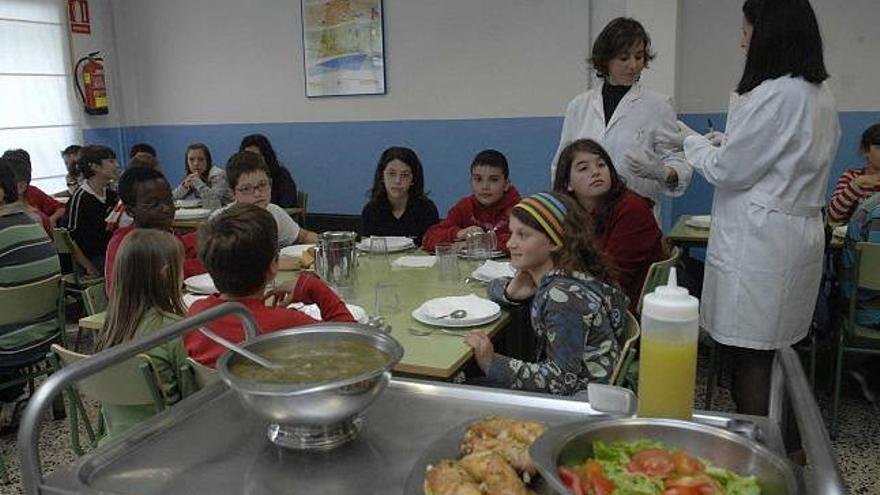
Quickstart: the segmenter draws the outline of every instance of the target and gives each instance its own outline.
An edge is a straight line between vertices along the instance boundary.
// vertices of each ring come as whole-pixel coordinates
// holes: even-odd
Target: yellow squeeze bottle
[[[690,419],[693,411],[698,337],[699,301],[688,293],[687,289],[677,286],[675,267],[670,269],[667,285],[657,287],[654,292],[645,295],[641,318],[641,338],[638,393],[639,397],[638,416],[686,419]]]

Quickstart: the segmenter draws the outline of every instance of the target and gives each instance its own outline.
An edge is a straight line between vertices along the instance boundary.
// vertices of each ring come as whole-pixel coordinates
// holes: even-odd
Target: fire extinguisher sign
[[[89,9],[87,0],[68,0],[68,13],[71,32],[83,34],[91,34]]]

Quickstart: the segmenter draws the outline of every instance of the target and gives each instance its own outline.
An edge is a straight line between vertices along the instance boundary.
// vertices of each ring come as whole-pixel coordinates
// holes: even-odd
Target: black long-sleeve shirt
[[[406,208],[400,218],[396,218],[391,211],[391,207],[387,200],[375,202],[371,201],[362,210],[360,235],[365,236],[375,235],[380,236],[398,236],[413,237],[416,245],[421,245],[422,237],[427,229],[439,221],[438,211],[434,203],[429,198],[409,198]]]
[[[272,181],[271,202],[283,208],[297,207],[297,186],[288,169],[280,167],[272,171],[271,176]]]
[[[105,254],[112,233],[106,229],[106,218],[117,202],[117,194],[108,187],[105,191],[105,198],[103,203],[85,182],[81,187],[77,189],[67,204],[67,227],[71,236],[85,256],[91,259]]]

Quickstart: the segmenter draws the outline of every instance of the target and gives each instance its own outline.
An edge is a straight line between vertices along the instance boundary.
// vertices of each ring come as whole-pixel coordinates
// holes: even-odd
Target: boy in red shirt
[[[29,153],[22,149],[12,149],[5,152],[2,157],[14,160],[22,165],[17,167],[18,180],[23,183],[24,191],[19,191],[20,197],[24,199],[23,203],[39,215],[41,222],[47,230],[50,235],[57,222],[65,214],[65,206],[61,203],[38,188],[30,184],[32,177],[32,165]]]
[[[510,237],[508,222],[510,209],[521,200],[518,191],[510,182],[508,162],[503,154],[496,150],[489,149],[482,151],[476,155],[470,167],[472,195],[462,199],[449,210],[446,218],[428,229],[423,237],[422,248],[429,253],[433,252],[437,244],[464,242],[469,233],[495,231],[497,249],[507,252],[507,242]]]
[[[341,299],[326,285],[318,279],[305,273],[277,288],[267,295],[265,291],[267,283],[273,281],[278,273],[277,228],[274,218],[268,211],[253,205],[233,205],[203,225],[200,236],[199,253],[220,293],[195,302],[187,314],[191,316],[226,302],[234,301],[243,304],[253,315],[260,334],[319,322],[304,313],[286,306],[292,302],[318,305],[324,321],[355,322]],[[184,346],[189,356],[206,366],[214,366],[217,358],[227,350],[197,331],[191,331],[184,336]],[[208,328],[220,336],[237,343],[245,340],[244,330],[239,319],[232,315],[209,323]],[[266,299],[275,299],[276,305],[267,307]]]
[[[132,225],[116,229],[108,244],[104,263],[105,286],[108,296],[112,291],[112,287],[115,258],[123,239],[130,233],[139,228],[151,228],[172,232],[175,209],[170,186],[162,173],[157,170],[143,167],[134,167],[126,170],[119,179],[118,186],[119,198],[135,221]],[[184,247],[185,255],[183,272],[185,277],[201,274],[207,271],[198,256],[198,235],[194,232],[181,235],[175,234]]]

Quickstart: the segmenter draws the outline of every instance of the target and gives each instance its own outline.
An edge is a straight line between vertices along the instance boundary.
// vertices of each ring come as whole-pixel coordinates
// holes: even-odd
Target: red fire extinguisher
[[[99,56],[100,51],[90,53],[77,61],[74,70],[74,77],[77,89],[84,104],[86,113],[92,115],[103,115],[109,113],[104,74],[103,58]],[[80,74],[80,67],[82,64],[82,69]]]

